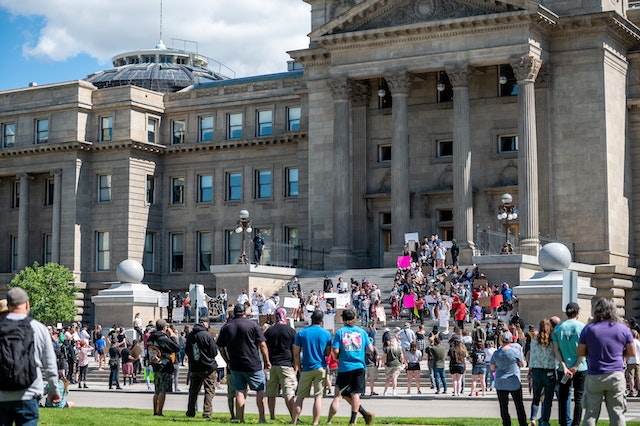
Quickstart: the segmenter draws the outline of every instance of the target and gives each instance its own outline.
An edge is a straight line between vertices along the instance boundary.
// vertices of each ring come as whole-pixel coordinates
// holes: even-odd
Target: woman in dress
[[[412,383],[416,382],[415,383],[416,388],[418,394],[421,394],[420,383],[420,361],[422,361],[423,351],[418,350],[416,342],[411,342],[409,350],[406,355],[407,367],[407,394],[410,394]]]
[[[542,319],[539,324],[537,337],[531,340],[530,349],[527,355],[527,359],[531,374],[533,385],[533,398],[531,406],[531,413],[530,418],[531,424],[535,426],[541,398],[544,394],[544,400],[542,404],[542,413],[538,424],[541,426],[548,426],[551,413],[552,404],[556,382],[556,361],[552,341],[552,328],[550,320]]]
[[[439,329],[441,333],[445,335],[449,333],[449,323],[450,307],[449,303],[448,296],[443,294],[440,301],[439,312]]]
[[[381,303],[379,298],[375,303],[375,320],[374,325],[377,327],[378,322],[382,324],[382,327],[386,327],[387,323],[386,316],[386,312],[384,307]]]
[[[520,368],[525,366],[521,349],[517,346],[512,344],[513,337],[510,331],[504,331],[500,337],[500,347],[492,356],[490,366],[491,370],[496,372],[495,386],[497,393],[503,426],[511,425],[511,418],[509,413],[508,404],[509,395],[512,396],[516,408],[519,426],[527,426],[527,418],[523,403],[522,386],[520,375]]]

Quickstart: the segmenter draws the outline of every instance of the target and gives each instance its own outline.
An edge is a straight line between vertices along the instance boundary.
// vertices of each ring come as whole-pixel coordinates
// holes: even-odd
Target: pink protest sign
[[[413,295],[405,295],[403,301],[403,307],[406,308],[413,308],[415,304],[415,296]]]
[[[411,256],[398,256],[397,263],[398,268],[402,269],[411,267]]]

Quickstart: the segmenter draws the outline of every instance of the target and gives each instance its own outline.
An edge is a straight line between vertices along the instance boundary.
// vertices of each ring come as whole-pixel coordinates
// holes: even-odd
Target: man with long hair
[[[587,358],[588,368],[584,389],[584,407],[585,411],[583,425],[595,426],[600,415],[603,396],[610,420],[610,425],[625,425],[625,414],[626,408],[625,393],[626,385],[624,373],[624,360],[635,355],[635,346],[632,334],[628,327],[621,322],[617,314],[617,307],[612,299],[602,298],[597,301],[593,309],[593,317],[590,323],[586,325],[580,336],[578,348],[578,355]]]

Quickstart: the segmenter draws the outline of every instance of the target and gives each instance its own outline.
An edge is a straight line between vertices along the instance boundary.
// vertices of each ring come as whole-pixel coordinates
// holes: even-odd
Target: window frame
[[[199,142],[211,142],[214,140],[215,132],[215,116],[211,115],[212,116],[200,116],[198,121],[199,133]],[[211,128],[203,126],[204,121],[209,119],[211,120]],[[205,138],[205,132],[210,130],[210,138]]]
[[[256,137],[262,137],[271,136],[273,133],[273,109],[260,109],[256,111]],[[268,119],[264,116],[268,115]]]
[[[20,180],[14,180],[12,184],[12,208],[19,208],[20,206]]]
[[[10,262],[11,271],[16,271],[18,268],[18,256],[19,244],[19,240],[18,236],[12,235],[10,238],[11,261]]]
[[[176,176],[171,178],[171,205],[185,205],[185,180],[184,176]],[[179,180],[183,183],[180,185],[176,185]],[[180,188],[178,193],[176,192],[176,188]]]
[[[299,197],[299,171],[298,167],[290,167],[285,169],[285,197]],[[292,172],[295,171],[295,180],[292,179]],[[295,185],[295,192],[293,189]]]
[[[156,179],[155,175],[146,175],[145,194],[145,200],[147,204],[151,205],[155,204],[156,196]]]
[[[99,118],[100,122],[100,130],[99,141],[104,142],[113,141],[113,116],[103,116]],[[105,126],[105,120],[107,120],[107,126]],[[105,131],[107,133],[105,136]]]
[[[53,238],[52,234],[43,234],[42,261],[44,266],[48,263],[52,262],[52,247],[53,243],[52,238]]]
[[[225,230],[225,264],[237,264],[242,252],[242,235],[235,232],[235,228],[230,230]]]
[[[213,231],[197,231],[197,251],[198,255],[197,264],[197,272],[210,272],[210,267],[213,261]],[[209,267],[206,267],[204,262],[207,260],[202,257],[208,255],[208,261]],[[208,236],[209,241],[203,241],[203,237]]]
[[[40,119],[36,119],[35,128],[35,144],[43,144],[48,143],[49,135],[49,128],[50,124],[48,118],[44,118]],[[41,124],[46,122],[46,130],[41,130]]]
[[[147,116],[147,142],[152,143],[158,143],[158,133],[160,121],[158,117]],[[151,126],[153,123],[153,129]]]
[[[453,159],[453,145],[454,143],[453,138],[440,138],[436,140],[436,158],[441,159]],[[447,150],[448,153],[443,153],[444,150],[442,148],[444,144],[450,145],[450,150]]]
[[[171,145],[180,145],[185,143],[186,133],[186,120],[181,119],[171,120]]]
[[[501,133],[497,135],[497,151],[496,151],[498,155],[517,155],[519,150],[519,139],[517,133]],[[503,149],[505,142],[510,143],[515,146],[515,149]],[[511,143],[506,141],[507,138],[511,139]]]
[[[97,203],[104,203],[112,201],[112,174],[98,174],[98,192]],[[106,178],[106,182],[102,181]]]
[[[169,235],[170,239],[169,244],[169,258],[170,262],[169,269],[170,273],[184,273],[184,242],[185,236],[183,232],[174,232]],[[176,240],[179,236],[181,238],[179,250],[176,247],[178,241]]]
[[[54,204],[55,198],[55,179],[53,178],[46,178],[45,181],[45,196],[44,205],[47,206],[51,206]]]
[[[111,252],[110,235],[110,231],[96,231],[95,262],[95,272],[104,272],[110,270],[110,256]]]
[[[238,139],[242,139],[243,135],[243,112],[239,112],[235,113],[227,113],[227,139],[232,140]],[[240,119],[240,124],[232,124],[233,119],[239,117]],[[234,132],[239,130],[239,134],[235,135]]]
[[[6,122],[2,124],[2,148],[11,148],[15,147],[16,130],[15,132],[16,122]],[[8,130],[8,129],[13,128],[11,135]]]
[[[380,163],[386,164],[391,162],[392,154],[392,145],[390,144],[381,144],[379,145],[378,146],[377,158],[377,162]]]
[[[242,201],[243,197],[242,198],[243,190],[243,176],[242,172],[238,171],[231,172],[227,172],[225,180],[225,195],[226,201]],[[232,177],[236,177],[234,176],[239,176],[239,185],[232,185]],[[238,188],[239,193],[237,197],[232,197],[234,188]]]
[[[197,186],[198,190],[197,195],[197,203],[213,203],[213,175],[209,174],[197,175]],[[203,178],[210,178],[210,186],[207,187],[203,185]],[[205,199],[205,191],[209,191],[209,195],[208,199]]]
[[[273,174],[271,169],[263,169],[255,171],[255,200],[265,200],[273,198]]]
[[[301,117],[302,113],[302,107],[298,106],[287,107],[287,131],[296,131],[300,130]],[[297,109],[297,117],[292,117],[292,112],[295,112]]]
[[[152,232],[146,232],[145,236],[143,252],[143,258],[142,265],[145,272],[151,273],[155,272],[155,249],[156,233]],[[152,264],[149,267],[148,263]]]

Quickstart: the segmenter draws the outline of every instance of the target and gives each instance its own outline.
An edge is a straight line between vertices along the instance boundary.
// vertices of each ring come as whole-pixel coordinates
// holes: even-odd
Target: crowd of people
[[[100,370],[110,369],[108,388],[121,389],[143,377],[149,390],[154,385],[153,414],[161,417],[167,393],[179,391],[178,378],[180,367],[187,365],[188,402],[185,416],[196,416],[198,395],[204,387],[203,418],[212,417],[214,393],[224,381],[227,385],[227,406],[232,419],[243,422],[247,391],[255,391],[260,423],[275,417],[277,397],[282,396],[292,424],[298,423],[305,398],[313,397],[313,425],[321,422],[323,397],[333,395],[326,421],[331,424],[343,399],[351,406],[350,425],[361,415],[367,425],[374,421],[374,413],[363,408],[360,396],[378,396],[375,386],[380,371],[384,374],[383,396],[398,395],[398,377],[406,373],[406,394],[423,394],[429,386],[434,394],[477,397],[496,392],[503,424],[510,425],[509,400],[513,400],[519,425],[549,425],[553,403],[558,405],[559,425],[596,425],[603,399],[612,424],[623,425],[627,397],[640,396],[640,324],[619,319],[614,302],[608,299],[595,300],[591,319],[585,326],[579,305],[573,302],[565,306],[565,321],[558,316],[541,319],[538,324],[526,327],[518,313],[518,301],[507,282],[492,285],[479,270],[459,270],[455,263],[446,267],[438,261],[444,247],[435,235],[424,240],[407,268],[397,270],[391,290],[385,294],[376,282],[338,277],[336,285],[325,275],[321,289],[312,289],[306,296],[297,277],[287,286],[290,296],[300,300],[295,307],[284,308],[277,292],[267,295],[255,288],[249,294],[245,289],[220,317],[221,327],[213,328],[206,310],[192,326],[183,324],[182,330],[162,319],[143,325],[139,313],[133,318],[134,334],[128,337],[124,328],[113,326],[106,334],[98,324],[91,333],[79,322],[60,329],[48,327],[43,353],[49,354],[48,343],[54,358],[41,361],[46,372],[33,392],[45,396],[44,406],[72,407],[74,403],[66,399],[71,385],[87,389],[86,372],[92,356]],[[29,296],[13,294],[3,314],[12,319],[23,318]],[[532,398],[528,411],[524,404],[521,368],[528,365],[528,390]],[[335,293],[350,296],[339,310],[326,295]],[[404,321],[403,327],[387,327],[387,311],[391,321]],[[335,326],[329,331],[325,325],[326,315],[333,315]],[[298,332],[290,320],[307,322]],[[377,331],[382,330],[381,349],[376,347]],[[4,405],[0,389],[0,416]],[[465,383],[469,368],[471,381]]]

